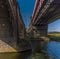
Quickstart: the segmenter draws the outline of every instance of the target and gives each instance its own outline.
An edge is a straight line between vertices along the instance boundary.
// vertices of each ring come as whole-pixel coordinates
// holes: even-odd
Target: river
[[[28,59],[31,53],[31,50],[22,52],[13,53],[15,52],[11,53],[0,53],[0,59]]]
[[[45,49],[46,47],[47,55],[53,58],[50,59],[60,59],[60,42],[52,41],[51,41],[47,43]],[[32,54],[31,50],[29,50],[27,51],[14,53],[0,53],[0,59],[32,59],[30,58]],[[40,59],[40,58],[43,59],[42,57],[38,58],[36,59]],[[39,55],[39,54],[38,53],[38,55]],[[41,56],[42,56],[42,55],[41,54]],[[35,57],[35,56],[34,55],[34,57]]]
[[[52,41],[50,42],[48,42],[46,46],[46,50],[49,56],[54,57],[52,58],[60,59],[60,42]]]

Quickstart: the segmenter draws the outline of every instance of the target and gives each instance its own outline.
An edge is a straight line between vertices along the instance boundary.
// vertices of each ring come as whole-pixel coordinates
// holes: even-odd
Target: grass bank
[[[53,32],[52,33],[48,33],[48,38],[49,36],[50,40],[55,41],[60,41],[60,33],[58,31],[57,33]]]

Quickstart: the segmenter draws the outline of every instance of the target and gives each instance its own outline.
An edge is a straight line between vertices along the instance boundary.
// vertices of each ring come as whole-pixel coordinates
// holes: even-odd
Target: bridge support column
[[[40,35],[41,36],[47,36],[47,31],[48,33],[47,29],[48,31],[48,25],[47,24],[43,24],[39,26],[37,26],[37,31]]]
[[[17,52],[17,33],[16,35],[17,31],[17,27],[16,18],[14,19],[10,6],[7,5],[9,5],[7,1],[5,0],[0,0],[0,52]]]

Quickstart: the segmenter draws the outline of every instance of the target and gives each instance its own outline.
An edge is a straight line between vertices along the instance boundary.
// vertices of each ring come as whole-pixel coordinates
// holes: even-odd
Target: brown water
[[[23,52],[19,53],[20,52],[14,53],[0,53],[0,59],[28,59],[29,55],[30,57],[31,51],[27,51]]]

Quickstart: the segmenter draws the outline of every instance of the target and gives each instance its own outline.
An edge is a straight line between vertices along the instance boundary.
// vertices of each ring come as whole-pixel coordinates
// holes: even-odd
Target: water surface
[[[25,52],[21,52],[11,53],[0,53],[0,59],[28,59],[29,55],[30,57],[31,51],[23,51]]]
[[[49,55],[58,59],[60,59],[60,42],[52,41],[50,42],[48,42],[46,48],[48,55]]]

